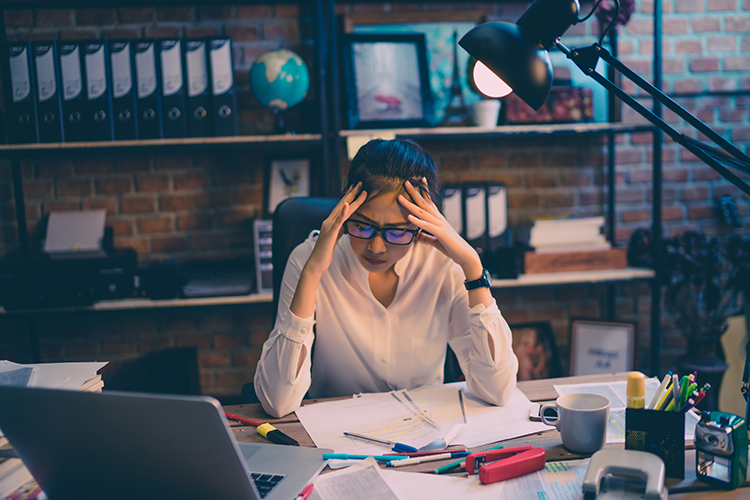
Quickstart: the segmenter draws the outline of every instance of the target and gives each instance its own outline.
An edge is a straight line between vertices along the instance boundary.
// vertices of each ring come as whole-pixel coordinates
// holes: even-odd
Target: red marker
[[[310,494],[313,488],[313,484],[311,484],[304,488],[300,494],[293,500],[306,500],[307,498]]]

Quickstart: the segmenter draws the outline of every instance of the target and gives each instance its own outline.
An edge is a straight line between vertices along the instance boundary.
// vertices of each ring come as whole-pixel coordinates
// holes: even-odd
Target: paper
[[[618,382],[559,385],[552,386],[560,396],[572,393],[590,393],[597,394],[607,397],[610,401],[610,414],[607,438],[607,443],[625,443],[625,411],[627,404],[627,381]],[[695,436],[695,427],[700,419],[694,411],[686,412],[685,423],[685,440],[692,440]],[[656,377],[645,379],[645,406],[647,407],[661,384]]]
[[[314,481],[314,486],[308,500],[349,500],[355,498],[359,500],[395,500],[399,499],[386,482],[376,461],[371,457],[345,469],[319,476]]]
[[[102,210],[89,210],[65,212],[53,212],[49,214],[44,250],[46,252],[96,251],[102,249],[102,242],[104,234],[106,211]]]
[[[468,476],[443,475],[387,470],[381,470],[384,479],[400,500],[426,499],[435,500],[456,500],[467,498],[474,500],[496,500],[503,498],[502,493],[505,484],[501,482],[485,485],[481,484],[476,475]]]
[[[570,500],[582,498],[582,484],[588,467],[589,459],[583,460],[551,462],[546,464],[545,468],[537,472],[516,478],[504,482],[503,498],[529,498],[549,500]]]

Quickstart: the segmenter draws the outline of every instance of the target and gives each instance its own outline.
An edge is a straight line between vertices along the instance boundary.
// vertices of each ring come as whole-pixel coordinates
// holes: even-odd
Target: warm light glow
[[[473,70],[473,76],[474,84],[481,93],[489,97],[496,98],[504,97],[512,92],[512,88],[480,61],[477,61]]]

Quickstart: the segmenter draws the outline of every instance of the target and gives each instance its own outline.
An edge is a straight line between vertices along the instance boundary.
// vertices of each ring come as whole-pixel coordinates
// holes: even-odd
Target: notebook
[[[213,398],[200,396],[173,396],[118,392],[91,393],[34,388],[0,387],[0,426],[18,455],[51,499],[171,499],[279,500],[294,498],[326,464],[321,455],[333,450],[260,443],[238,443],[228,425],[219,402]]]

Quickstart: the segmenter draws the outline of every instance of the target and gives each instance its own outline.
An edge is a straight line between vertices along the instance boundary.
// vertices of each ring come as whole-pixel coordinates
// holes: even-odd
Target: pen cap
[[[627,379],[627,396],[630,398],[641,398],[645,397],[645,375],[640,372],[629,372]]]

